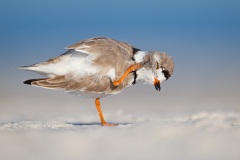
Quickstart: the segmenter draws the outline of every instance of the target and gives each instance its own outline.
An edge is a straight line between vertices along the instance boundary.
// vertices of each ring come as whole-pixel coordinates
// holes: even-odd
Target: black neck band
[[[136,71],[133,71],[134,77],[134,81],[132,83],[133,85],[136,84],[137,75]]]

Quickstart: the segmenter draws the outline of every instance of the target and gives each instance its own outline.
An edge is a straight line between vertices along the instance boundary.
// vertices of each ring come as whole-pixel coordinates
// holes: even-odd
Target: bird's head
[[[145,77],[146,78],[142,78],[149,83],[154,85],[156,90],[159,91],[161,90],[161,86],[160,84],[164,81],[168,80],[171,76],[173,73],[174,67],[174,63],[172,57],[168,56],[166,53],[160,52],[150,51],[152,52],[148,52],[148,54],[144,57],[144,61],[145,63],[143,67],[143,72],[145,69],[145,71],[147,78]]]

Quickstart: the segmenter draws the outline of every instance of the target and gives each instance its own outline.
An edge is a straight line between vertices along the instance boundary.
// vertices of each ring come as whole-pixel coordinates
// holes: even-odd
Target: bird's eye
[[[160,67],[158,62],[156,68],[157,69],[161,68]]]

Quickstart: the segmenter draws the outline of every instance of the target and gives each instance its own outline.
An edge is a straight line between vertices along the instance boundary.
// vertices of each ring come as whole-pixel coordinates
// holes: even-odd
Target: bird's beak
[[[154,85],[156,90],[159,91],[161,90],[160,81],[156,78],[154,78]]]

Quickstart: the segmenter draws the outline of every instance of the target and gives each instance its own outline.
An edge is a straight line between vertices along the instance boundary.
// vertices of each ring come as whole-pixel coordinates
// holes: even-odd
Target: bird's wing
[[[97,37],[93,38],[90,38],[90,39],[78,42],[66,48],[69,49],[74,49],[74,50],[88,54],[100,54],[106,55],[111,54],[115,54],[115,56],[119,55],[120,54],[125,54],[123,55],[131,59],[133,55],[135,48],[129,44],[123,42],[117,41],[113,39],[104,37]]]
[[[113,68],[115,73],[116,78],[120,78],[124,73],[127,69],[128,67],[134,63],[133,56],[139,49],[137,49],[129,44],[122,42],[114,40],[114,39],[102,37],[96,37],[90,39],[78,42],[68,47],[67,48],[67,49],[71,49],[77,51],[91,55],[97,55],[97,57],[93,60],[93,64],[97,66],[102,68],[102,70],[106,70],[109,71]]]

